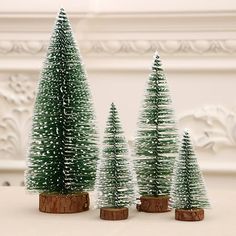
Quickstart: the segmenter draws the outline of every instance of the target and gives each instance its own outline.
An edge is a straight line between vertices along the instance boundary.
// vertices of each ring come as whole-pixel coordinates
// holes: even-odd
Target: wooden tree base
[[[73,213],[85,211],[89,210],[89,205],[90,203],[89,198],[89,194],[86,192],[81,192],[81,193],[62,195],[64,194],[53,194],[41,193],[39,196],[39,211],[49,213]]]
[[[204,209],[196,209],[188,210],[180,209],[176,209],[175,212],[175,218],[176,220],[185,221],[200,221],[204,219]]]
[[[168,208],[168,204],[169,198],[168,196],[160,196],[156,197],[150,196],[141,196],[140,199],[141,204],[137,204],[136,207],[138,211],[152,213],[156,213],[167,212],[171,210]]]
[[[128,218],[128,208],[125,207],[121,208],[105,208],[105,207],[100,209],[100,218],[106,220],[124,220]]]

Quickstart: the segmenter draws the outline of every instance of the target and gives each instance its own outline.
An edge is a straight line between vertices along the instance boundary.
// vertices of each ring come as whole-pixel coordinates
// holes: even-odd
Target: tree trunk
[[[39,196],[39,211],[49,213],[73,213],[85,211],[89,210],[89,205],[90,203],[89,198],[89,194],[86,192],[80,192],[82,193],[68,194],[64,194],[66,195],[60,194],[53,194],[41,193]]]
[[[200,221],[204,219],[204,209],[194,209],[188,210],[180,209],[176,209],[175,212],[175,218],[176,220],[185,221]]]
[[[105,207],[100,209],[100,218],[106,220],[123,220],[128,218],[128,208],[125,207],[121,208],[105,208]]]
[[[137,204],[136,207],[138,211],[152,213],[158,213],[170,211],[169,207],[168,209],[168,205],[169,197],[167,196],[159,196],[155,197],[151,196],[141,196],[140,199],[141,204]]]

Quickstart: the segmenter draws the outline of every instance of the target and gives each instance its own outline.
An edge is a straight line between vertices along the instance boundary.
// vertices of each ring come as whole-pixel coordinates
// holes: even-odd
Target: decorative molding
[[[24,75],[13,75],[4,80],[2,78],[2,85],[0,89],[0,102],[1,106],[0,119],[0,159],[6,159],[4,160],[13,159],[25,159],[26,153],[26,149],[28,142],[28,133],[31,125],[32,109],[34,100],[35,92],[35,81],[28,77]]]
[[[80,44],[82,49],[85,53],[92,54],[99,54],[103,53],[108,54],[135,54],[139,55],[141,54],[152,53],[156,50],[165,55],[180,54],[192,54],[196,55],[209,54],[234,54],[236,51],[236,40],[222,40],[214,39],[210,40],[206,39],[198,40],[187,40],[184,39],[180,40],[123,40],[117,41],[113,40],[87,41],[82,41]]]
[[[4,40],[0,41],[0,54],[4,55],[17,54],[28,54],[32,55],[46,52],[48,43],[47,41],[26,41],[6,40],[2,41]]]
[[[227,40],[221,39],[208,39],[190,40],[183,39],[179,40],[85,40],[79,41],[80,48],[83,53],[88,54],[98,55],[103,54],[111,55],[128,54],[133,54],[137,55],[153,53],[156,50],[165,55],[171,55],[175,54],[188,55],[188,54],[195,55],[213,55],[222,54],[231,55],[236,53],[236,39],[231,39]],[[48,41],[25,41],[19,41],[11,40],[9,41],[0,41],[0,55],[19,55],[23,54],[30,55],[35,55],[45,53],[47,49],[48,45]]]
[[[17,105],[28,105],[33,103],[35,95],[35,88],[34,81],[33,79],[21,74],[13,74],[15,75],[11,75],[6,79],[7,87],[5,88],[0,88],[0,99],[2,99],[9,103]]]
[[[186,127],[191,129],[193,134],[192,133],[192,138],[194,142],[195,147],[199,149],[206,150],[210,150],[216,153],[221,149],[236,148],[236,110],[230,110],[222,106],[206,106],[197,110],[189,111],[183,114],[179,118],[179,127],[184,128]]]
[[[29,136],[28,132],[30,128],[31,124],[31,112],[27,109],[14,108],[8,115],[4,116],[1,120],[0,128],[1,132],[0,139],[0,149],[1,159],[25,159],[26,155],[26,151],[28,144],[28,136]]]

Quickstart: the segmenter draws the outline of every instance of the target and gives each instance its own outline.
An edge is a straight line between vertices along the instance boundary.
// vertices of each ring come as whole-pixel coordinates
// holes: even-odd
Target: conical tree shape
[[[137,136],[135,144],[135,150],[137,158],[135,163],[140,195],[147,196],[160,196],[162,195],[169,196],[171,185],[171,181],[175,158],[177,156],[178,148],[178,137],[173,116],[173,111],[171,107],[171,101],[166,79],[164,74],[158,54],[156,53],[154,58],[154,62],[152,67],[152,71],[149,77],[146,94],[140,118]]]
[[[104,207],[118,208],[125,207],[131,205],[135,201],[133,181],[131,171],[129,167],[129,162],[127,158],[128,152],[127,147],[119,119],[117,110],[114,104],[112,103],[107,123],[103,144],[103,150],[102,155],[99,166],[97,178],[97,186],[98,196],[97,205],[99,208]]]
[[[26,172],[26,186],[28,190],[51,193],[52,192],[65,194],[80,191],[90,190],[93,189],[96,170],[96,162],[98,154],[97,140],[94,122],[94,115],[91,101],[89,88],[87,82],[86,75],[71,29],[69,21],[64,10],[62,8],[59,13],[51,39],[43,71],[42,72],[35,103],[31,140],[28,159],[28,169]]]
[[[176,162],[174,174],[171,191],[172,207],[178,209],[182,209],[189,210],[199,208],[206,208],[210,207],[210,205],[206,193],[205,185],[203,179],[200,169],[197,162],[197,159],[194,153],[190,139],[189,134],[186,130],[183,136],[181,149],[180,152],[179,157]]]

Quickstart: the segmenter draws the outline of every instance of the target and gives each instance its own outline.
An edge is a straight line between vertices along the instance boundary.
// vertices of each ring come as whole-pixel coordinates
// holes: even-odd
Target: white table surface
[[[236,236],[236,193],[232,185],[232,189],[209,189],[209,193],[213,209],[205,211],[205,220],[200,222],[182,222],[174,220],[174,212],[154,214],[150,213],[143,213],[137,212],[134,208],[130,210],[130,215],[129,219],[122,221],[105,221],[99,219],[99,210],[93,209],[86,212],[73,214],[52,214],[42,213],[38,211],[38,196],[26,193],[24,187],[0,187],[0,236],[55,236],[71,236],[75,235],[80,236],[107,236],[121,236],[126,235],[133,236],[176,236],[181,235],[196,236]]]

